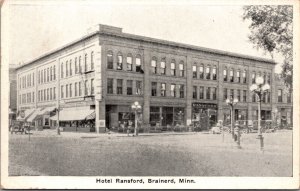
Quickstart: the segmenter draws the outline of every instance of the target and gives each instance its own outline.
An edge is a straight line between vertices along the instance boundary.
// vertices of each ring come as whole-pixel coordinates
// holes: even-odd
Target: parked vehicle
[[[10,130],[11,134],[15,133],[15,134],[19,133],[23,134],[25,131],[24,127],[24,123],[19,121],[15,121],[12,125]]]

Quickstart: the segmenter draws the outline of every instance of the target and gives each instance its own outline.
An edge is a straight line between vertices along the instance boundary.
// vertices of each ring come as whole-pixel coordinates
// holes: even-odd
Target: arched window
[[[79,70],[80,75],[82,72],[81,60],[81,56],[80,55],[78,60]]]
[[[151,64],[152,74],[157,74],[157,61],[155,57],[153,57],[151,61]]]
[[[251,77],[252,81],[252,84],[256,83],[255,82],[256,77],[256,73],[254,72],[253,72]]]
[[[112,51],[108,51],[107,56],[107,69],[113,69],[113,52]]]
[[[54,64],[53,69],[53,80],[56,80],[56,66]]]
[[[87,54],[85,54],[84,59],[85,73],[88,69],[87,62]]]
[[[179,64],[179,75],[180,77],[184,77],[184,63],[182,60]]]
[[[161,69],[161,73],[162,75],[166,75],[166,61],[164,57],[161,61],[160,65]]]
[[[213,68],[212,74],[213,72],[213,80],[217,80],[217,69],[215,65]]]
[[[121,53],[120,52],[117,56],[117,70],[122,70],[123,68],[123,57]]]
[[[175,60],[172,60],[171,63],[171,74],[172,76],[176,76],[176,67]]]
[[[243,70],[242,76],[243,80],[243,83],[246,83],[247,81],[246,70]]]
[[[204,79],[204,67],[202,63],[200,67],[199,66],[199,71],[200,79]]]
[[[135,60],[136,68],[136,72],[142,72],[142,68],[141,57],[140,55],[137,55]]]
[[[94,52],[92,50],[91,55],[91,70],[94,70]]]
[[[132,71],[132,56],[133,55],[129,54],[127,56],[127,71]]]
[[[197,67],[196,63],[195,63],[192,68],[193,72],[193,78],[197,78]]]
[[[210,68],[209,64],[206,68],[206,79],[211,79],[210,75],[211,76]]]
[[[237,82],[240,83],[241,81],[240,71],[238,70],[236,73]]]
[[[69,70],[70,68],[70,73],[69,71],[71,77],[72,75],[72,59],[70,59],[70,63],[69,68],[70,66]]]
[[[223,77],[224,81],[227,81],[228,79],[227,68],[224,68],[223,73]]]
[[[230,69],[230,74],[229,72],[230,78],[230,82],[234,82],[234,76],[233,69]]]
[[[75,74],[79,73],[78,72],[78,67],[77,58],[76,56],[74,61],[75,67]]]
[[[53,77],[52,66],[50,68],[50,81],[54,80],[53,79]]]

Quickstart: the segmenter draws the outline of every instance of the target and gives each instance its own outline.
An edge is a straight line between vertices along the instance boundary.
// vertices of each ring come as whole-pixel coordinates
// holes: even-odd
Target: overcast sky
[[[10,6],[9,28],[10,42],[9,52],[10,64],[17,64],[21,62],[27,62],[42,54],[57,48],[86,34],[89,27],[93,26],[100,23],[123,28],[123,32],[189,44],[210,48],[267,58],[271,58],[268,54],[264,55],[262,51],[257,51],[249,41],[247,37],[250,33],[248,27],[249,23],[242,20],[242,6],[234,5],[207,5],[199,4],[200,1],[186,1],[190,3],[175,3],[175,1],[150,1],[153,3],[145,3],[129,1],[103,1],[99,2],[91,1],[71,1],[42,3],[41,1],[35,1],[35,3],[25,3],[25,1],[13,1]]]

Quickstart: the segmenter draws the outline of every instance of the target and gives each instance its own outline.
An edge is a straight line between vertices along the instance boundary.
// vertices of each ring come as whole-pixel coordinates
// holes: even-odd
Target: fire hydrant
[[[240,132],[240,128],[238,123],[236,123],[234,129],[234,140],[237,144],[237,148],[241,149],[240,142],[241,133]]]

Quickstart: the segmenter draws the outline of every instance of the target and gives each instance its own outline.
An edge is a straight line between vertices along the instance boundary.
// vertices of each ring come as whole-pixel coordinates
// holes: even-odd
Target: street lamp
[[[226,101],[227,105],[231,106],[230,107],[231,115],[231,128],[232,138],[234,138],[233,122],[233,112],[234,104],[235,106],[238,102],[238,99],[236,98],[233,99],[232,95],[229,100],[227,97]]]
[[[140,106],[139,101],[138,103],[137,101],[133,103],[131,107],[135,112],[135,124],[134,135],[137,136],[138,136],[137,123],[137,112],[140,108],[141,110],[141,104]]]
[[[270,88],[270,85],[266,83],[265,85],[263,77],[260,76],[256,78],[255,83],[256,84],[252,84],[250,88],[250,91],[255,93],[258,97],[258,139],[260,139],[260,147],[262,151],[263,149],[263,138],[261,128],[261,103],[262,97],[266,91],[267,92]]]

